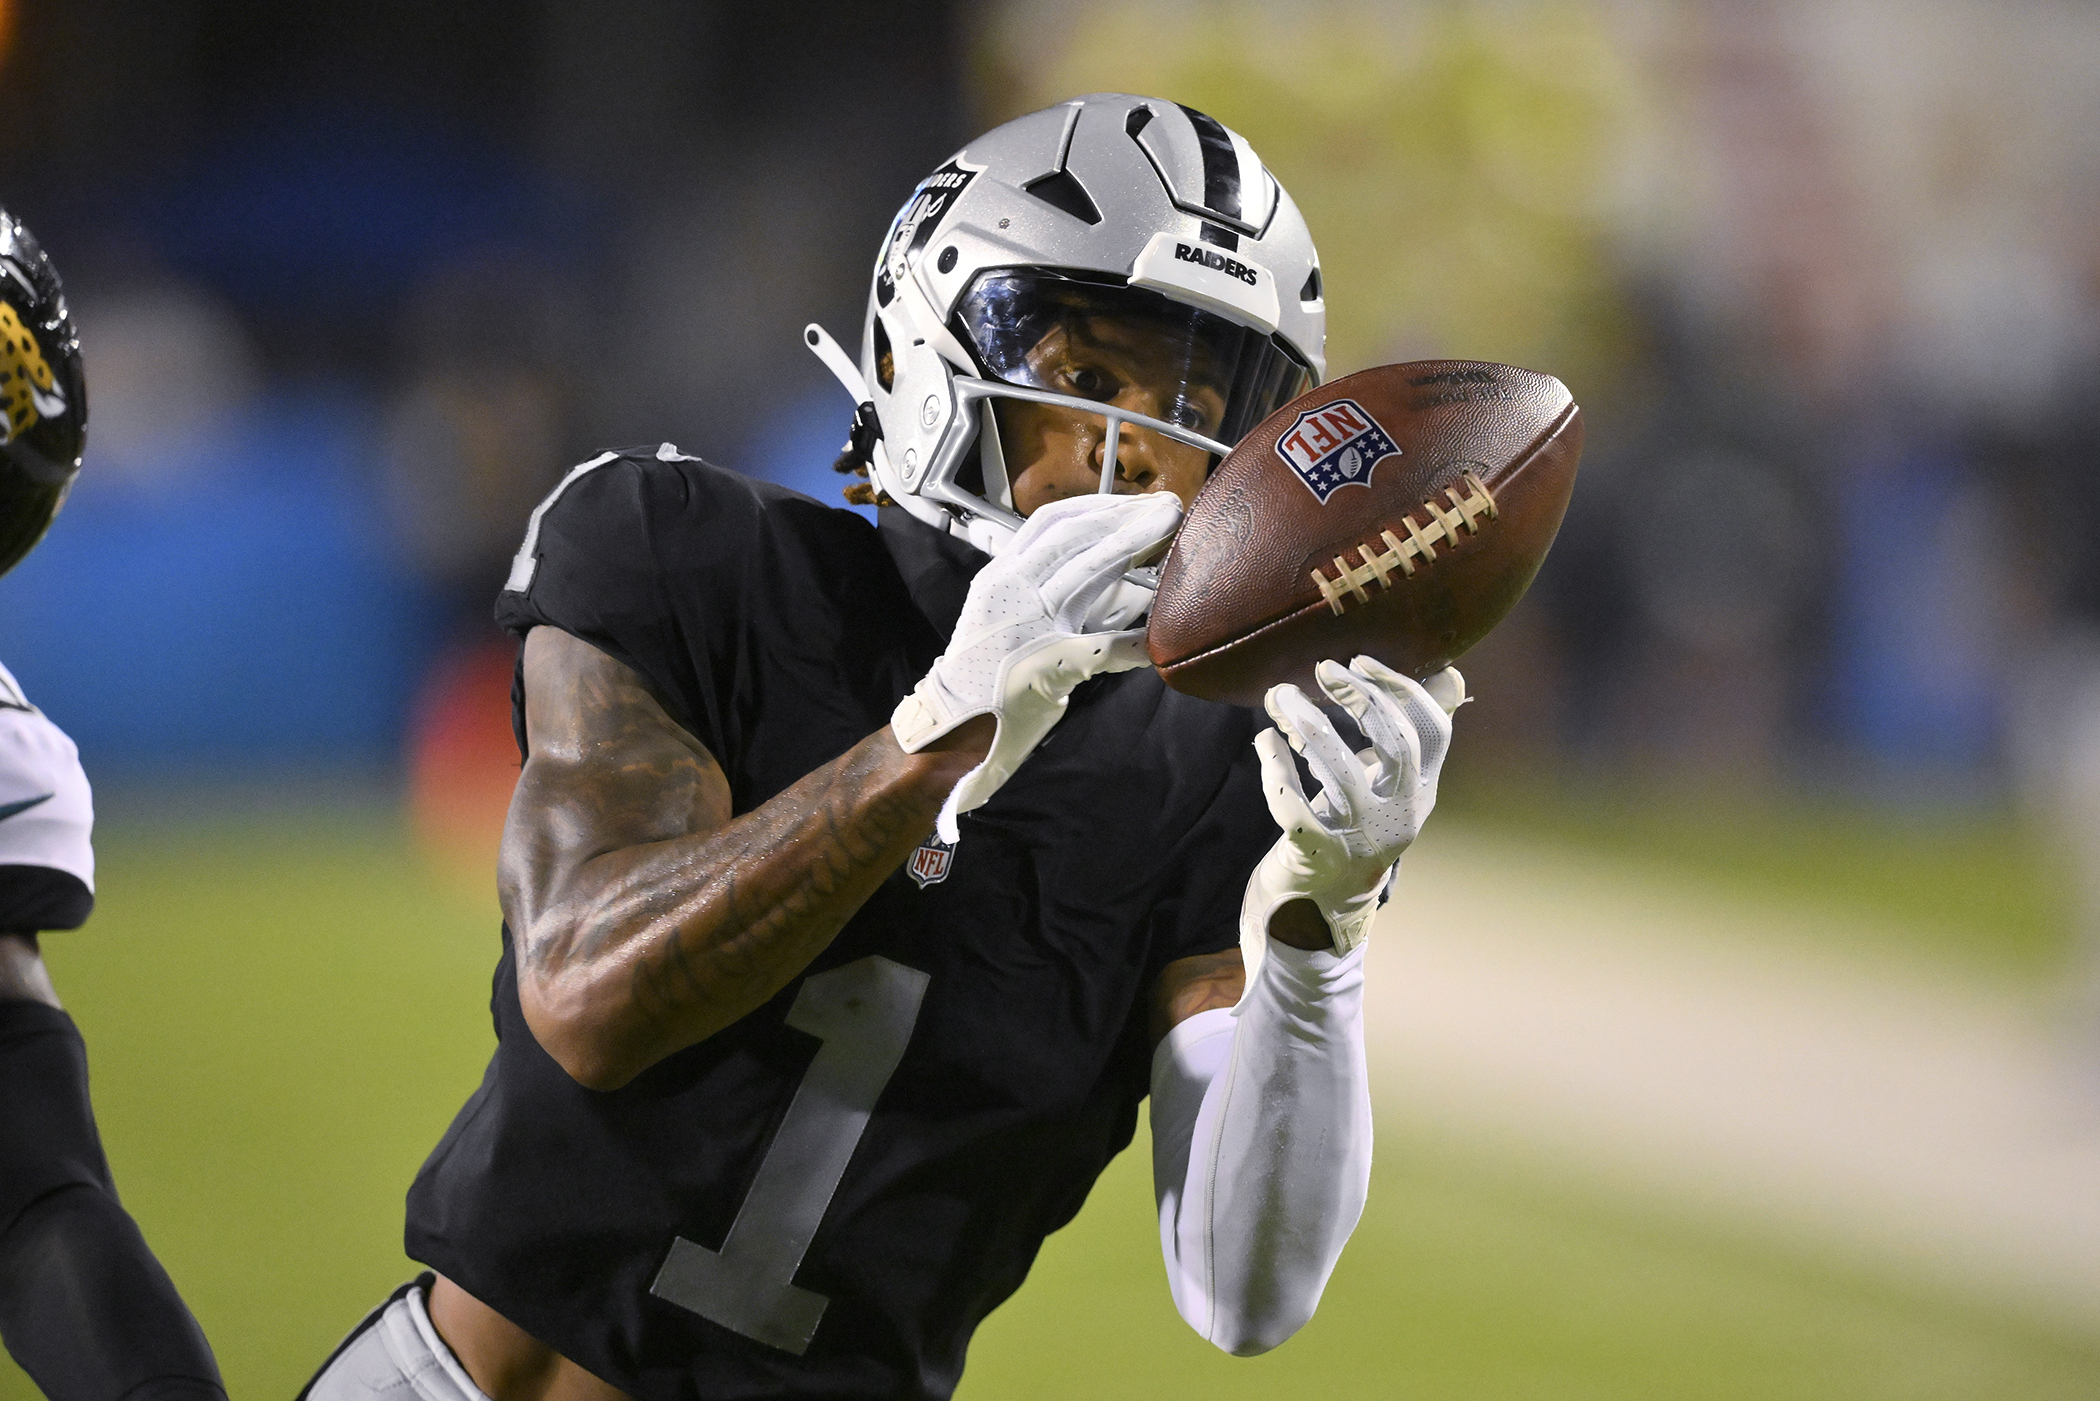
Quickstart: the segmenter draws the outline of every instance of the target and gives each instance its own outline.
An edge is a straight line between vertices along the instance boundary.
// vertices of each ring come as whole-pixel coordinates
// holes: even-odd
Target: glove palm
[[[1071,690],[1092,676],[1146,666],[1143,630],[1089,632],[1089,614],[1138,556],[1168,538],[1180,521],[1180,502],[1167,493],[1138,496],[1088,495],[1051,503],[1033,513],[1010,545],[974,578],[949,647],[893,714],[891,725],[901,747],[913,753],[977,715],[995,715],[998,729],[989,755],[951,791],[936,822],[942,841],[958,840],[957,816],[988,801],[1063,716]]]
[[[1320,663],[1315,676],[1326,695],[1350,715],[1371,745],[1353,753],[1330,720],[1296,685],[1275,686],[1264,700],[1275,727],[1256,737],[1266,799],[1282,834],[1251,877],[1241,913],[1242,948],[1250,973],[1265,950],[1269,918],[1286,902],[1310,898],[1333,930],[1335,949],[1345,954],[1364,940],[1396,864],[1434,807],[1440,768],[1449,747],[1452,714],[1464,698],[1463,679],[1451,668],[1419,684],[1371,658],[1360,655],[1346,668],[1332,661]],[[1308,799],[1292,753],[1301,755],[1321,787]]]

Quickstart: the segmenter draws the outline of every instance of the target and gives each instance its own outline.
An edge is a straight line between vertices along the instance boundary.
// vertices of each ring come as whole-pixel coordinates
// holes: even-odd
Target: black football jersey
[[[1241,891],[1274,832],[1258,787],[1255,713],[1186,698],[1144,670],[1086,682],[1058,726],[989,804],[964,818],[953,850],[928,841],[862,908],[812,966],[765,1006],[610,1093],[581,1088],[537,1044],[520,1013],[508,930],[491,1000],[499,1044],[482,1082],[421,1171],[410,1195],[406,1249],[560,1352],[643,1400],[948,1397],[974,1327],[1021,1283],[1045,1236],[1071,1219],[1104,1165],[1129,1142],[1149,1080],[1149,992],[1168,961],[1234,947]],[[738,812],[762,803],[877,730],[942,649],[981,554],[889,508],[881,525],[666,449],[585,463],[536,512],[497,612],[511,631],[559,626],[636,669],[725,769]]]

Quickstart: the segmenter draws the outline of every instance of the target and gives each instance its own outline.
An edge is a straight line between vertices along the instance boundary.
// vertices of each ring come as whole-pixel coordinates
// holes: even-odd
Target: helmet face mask
[[[78,341],[55,269],[27,229],[0,209],[0,575],[14,566],[41,539],[69,492],[78,471],[85,442],[86,398]]]
[[[1058,424],[1065,455],[1051,496],[1076,490],[1074,452],[1089,452],[1098,490],[1150,490],[1203,473],[1264,416],[1317,381],[1323,371],[1324,317],[1315,252],[1301,215],[1245,143],[1207,116],[1157,99],[1099,93],[1012,121],[972,143],[921,184],[894,221],[874,274],[860,355],[861,387],[883,432],[868,454],[875,486],[915,516],[996,553],[1032,506],[1030,474],[1046,424]]]

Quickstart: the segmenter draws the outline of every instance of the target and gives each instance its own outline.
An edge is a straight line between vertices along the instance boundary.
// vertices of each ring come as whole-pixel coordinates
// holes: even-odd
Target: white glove
[[[917,751],[977,715],[995,715],[998,727],[989,755],[950,792],[936,823],[941,841],[957,841],[957,816],[987,802],[1062,717],[1071,690],[1094,675],[1146,666],[1144,631],[1087,632],[1085,622],[1098,601],[1138,557],[1170,536],[1180,522],[1181,502],[1168,492],[1132,496],[1091,494],[1049,503],[1032,514],[1008,546],[974,577],[952,639],[945,653],[892,714],[891,728],[905,752]]]
[[[1266,799],[1283,834],[1258,865],[1247,887],[1241,915],[1241,946],[1250,978],[1266,952],[1269,919],[1285,902],[1309,898],[1330,924],[1336,953],[1348,953],[1364,940],[1400,855],[1413,842],[1434,804],[1439,772],[1449,746],[1452,715],[1464,699],[1464,679],[1450,667],[1420,684],[1367,656],[1358,656],[1349,667],[1323,660],[1314,671],[1322,690],[1352,717],[1371,747],[1353,754],[1329,718],[1294,684],[1270,688],[1264,703],[1276,726],[1255,737]],[[1296,749],[1320,783],[1320,791],[1308,801],[1291,754]]]

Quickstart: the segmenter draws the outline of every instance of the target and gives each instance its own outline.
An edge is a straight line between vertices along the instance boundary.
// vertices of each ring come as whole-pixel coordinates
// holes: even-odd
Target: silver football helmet
[[[994,403],[1004,400],[1063,406],[1099,420],[1100,491],[1115,488],[1119,438],[1134,428],[1222,457],[1253,425],[1324,376],[1324,305],[1316,250],[1299,210],[1242,137],[1205,114],[1168,101],[1097,93],[1016,119],[975,140],[920,184],[890,227],[874,272],[857,367],[816,324],[804,338],[857,400],[853,447],[867,463],[874,486],[918,518],[996,554],[1020,524]],[[1048,372],[1036,347],[1092,318],[1142,326],[1149,384],[1140,404]]]

